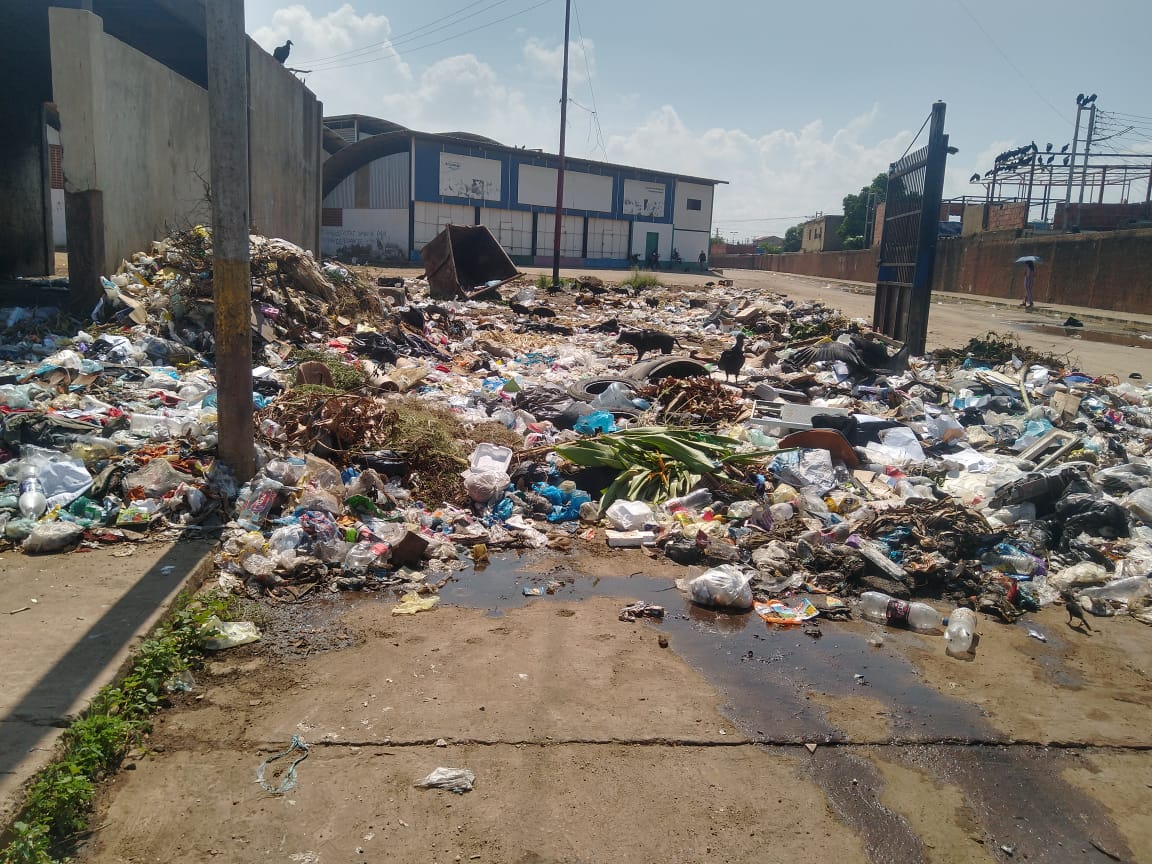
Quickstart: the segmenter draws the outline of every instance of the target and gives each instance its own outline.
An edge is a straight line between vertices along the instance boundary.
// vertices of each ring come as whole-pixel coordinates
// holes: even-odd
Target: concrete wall
[[[49,274],[53,272],[52,233],[44,104],[51,96],[45,6],[31,0],[0,0],[0,173],[0,277]]]
[[[250,122],[249,163],[252,225],[257,232],[286,239],[318,254],[320,237],[322,103],[273,57],[249,40],[249,80]]]
[[[793,253],[749,255],[713,255],[710,263],[713,268],[728,268],[751,269],[800,274],[838,280],[868,282],[875,283],[877,268],[877,248],[863,250],[815,253]]]
[[[79,9],[49,9],[53,95],[60,114],[73,301],[82,306],[99,294],[98,276],[115,268],[119,261],[175,228],[211,221],[206,185],[210,181],[209,114],[206,90],[104,32],[101,18]],[[319,245],[322,105],[289,73],[250,41],[250,211],[254,228],[267,235],[282,237],[316,252]]]
[[[66,198],[84,195],[92,205],[92,193],[99,193],[100,202],[83,222],[87,227],[87,238],[78,237],[73,224],[68,225],[70,241],[90,249],[91,263],[71,270],[74,291],[91,298],[98,290],[97,276],[116,267],[120,260],[165,234],[167,229],[209,220],[205,186],[210,170],[206,91],[147,56],[104,34],[101,18],[82,10],[54,8],[49,10],[54,97],[60,113]]]

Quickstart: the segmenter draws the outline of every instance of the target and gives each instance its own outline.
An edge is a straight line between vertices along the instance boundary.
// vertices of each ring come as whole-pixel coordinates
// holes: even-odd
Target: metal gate
[[[911,353],[917,355],[924,354],[931,297],[931,285],[949,137],[943,131],[946,105],[942,101],[933,104],[928,142],[925,146],[890,165],[879,254],[873,325],[877,331],[907,344]]]

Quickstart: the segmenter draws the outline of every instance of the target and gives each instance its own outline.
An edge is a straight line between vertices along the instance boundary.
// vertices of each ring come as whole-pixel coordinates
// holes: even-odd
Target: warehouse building
[[[419,251],[447,225],[486,225],[518,265],[552,264],[558,156],[504,145],[484,137],[462,132],[439,134],[417,132],[377,118],[348,115],[325,119],[325,148],[329,155],[324,165],[321,252],[346,260],[378,261],[419,260]],[[565,161],[564,210],[561,227],[561,262],[566,267],[627,267],[632,254],[645,261],[654,249],[665,266],[675,251],[686,265],[695,265],[701,252],[707,254],[715,187],[720,181],[568,157]]]

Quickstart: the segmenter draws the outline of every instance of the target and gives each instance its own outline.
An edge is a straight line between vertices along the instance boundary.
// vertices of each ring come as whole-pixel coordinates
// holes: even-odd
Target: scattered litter
[[[403,595],[400,602],[392,610],[392,615],[410,615],[433,609],[439,602],[441,598],[437,595],[421,595],[415,592],[410,592]]]
[[[651,618],[662,619],[665,615],[665,607],[648,603],[644,601],[638,601],[621,609],[619,615],[619,620],[627,622],[633,622],[640,618]]]
[[[414,785],[419,788],[434,788],[447,790],[458,794],[462,794],[472,790],[475,779],[475,774],[467,769],[463,769],[439,767]]]
[[[273,794],[283,794],[295,788],[297,784],[297,766],[309,756],[309,748],[305,741],[298,735],[293,735],[288,749],[268,757],[259,764],[256,773],[256,782],[266,791]],[[301,754],[295,758],[288,766],[283,775],[279,785],[275,786],[265,780],[265,773],[268,765],[275,761],[288,756],[299,750]]]
[[[251,643],[261,640],[261,635],[255,623],[247,621],[229,622],[223,622],[216,616],[211,616],[204,624],[202,630],[202,643],[205,649],[211,651],[218,651]]]

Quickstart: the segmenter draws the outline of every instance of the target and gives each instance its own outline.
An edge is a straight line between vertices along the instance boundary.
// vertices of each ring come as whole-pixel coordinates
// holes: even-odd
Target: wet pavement
[[[879,802],[885,784],[872,759],[896,761],[931,778],[934,783],[959,787],[980,826],[969,842],[982,844],[993,859],[1046,862],[1133,860],[1121,835],[1098,803],[1062,779],[1059,773],[1076,751],[1012,744],[974,705],[946,696],[922,682],[907,653],[943,649],[942,637],[880,627],[862,622],[824,622],[816,639],[797,628],[768,625],[753,613],[725,614],[695,606],[680,594],[669,579],[644,576],[590,578],[556,565],[542,573],[533,569],[533,556],[495,555],[487,568],[460,573],[441,589],[442,603],[483,610],[495,617],[529,602],[568,603],[595,596],[620,598],[622,606],[637,599],[666,607],[664,621],[621,622],[620,627],[647,627],[667,635],[671,647],[715,686],[725,700],[724,713],[759,744],[819,744],[808,769],[839,816],[861,836],[873,862],[919,862],[927,860],[924,844],[905,818]],[[814,694],[832,698],[865,695],[886,706],[889,733],[874,741],[854,740],[834,724]],[[522,589],[550,585],[555,593],[526,597]],[[1051,667],[1049,675],[1066,675]]]

